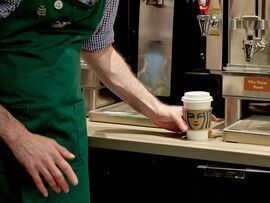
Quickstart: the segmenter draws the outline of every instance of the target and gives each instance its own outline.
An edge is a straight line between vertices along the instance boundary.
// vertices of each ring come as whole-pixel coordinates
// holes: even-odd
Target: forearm
[[[20,135],[24,135],[28,133],[29,133],[25,127],[14,117],[0,104],[0,138],[8,145],[15,140],[16,140],[16,137]]]
[[[134,75],[130,70],[129,66],[123,59],[112,47],[109,47],[104,50],[98,53],[94,53],[83,51],[82,55],[86,62],[92,67],[94,71],[102,82],[117,95],[127,103],[150,118],[154,117],[158,109],[158,106],[162,105],[158,99],[150,93]]]

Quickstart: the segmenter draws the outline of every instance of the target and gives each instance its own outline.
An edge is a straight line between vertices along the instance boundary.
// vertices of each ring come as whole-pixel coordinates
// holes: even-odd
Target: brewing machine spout
[[[197,17],[199,24],[200,29],[201,31],[201,35],[202,37],[206,37],[209,29],[210,25],[211,16],[209,15],[198,15]]]
[[[257,16],[245,15],[240,18],[232,19],[231,24],[231,28],[234,29],[244,29],[246,34],[246,38],[243,42],[243,48],[246,62],[252,62],[253,57],[255,53],[264,51],[266,47],[266,45],[259,31],[261,31],[265,29],[265,21]]]
[[[255,49],[255,46],[253,38],[252,40],[253,36],[248,36],[248,39],[243,41],[243,47],[245,55],[245,58],[246,62],[251,62],[252,60]]]

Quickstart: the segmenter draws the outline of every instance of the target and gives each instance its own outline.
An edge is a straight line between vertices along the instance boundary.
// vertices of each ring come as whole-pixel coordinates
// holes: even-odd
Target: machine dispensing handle
[[[200,14],[203,15],[208,15],[208,12],[210,4],[210,0],[198,0],[198,2],[200,10]],[[222,0],[219,0],[220,11],[221,9],[222,11]]]
[[[210,0],[198,0],[198,2],[200,10],[201,15],[206,15],[208,12],[209,7],[210,3]]]

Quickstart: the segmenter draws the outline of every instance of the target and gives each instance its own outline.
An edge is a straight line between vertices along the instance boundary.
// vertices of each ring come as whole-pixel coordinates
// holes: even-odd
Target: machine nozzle
[[[210,26],[211,16],[209,15],[198,15],[197,17],[199,24],[201,32],[201,36],[204,37],[206,37]]]
[[[243,43],[244,48],[245,58],[247,62],[251,62],[251,61],[253,57],[254,51],[255,49],[254,40],[245,40]]]

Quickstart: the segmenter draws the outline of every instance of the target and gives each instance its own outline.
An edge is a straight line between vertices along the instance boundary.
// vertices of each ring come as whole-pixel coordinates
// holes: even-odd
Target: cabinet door
[[[270,170],[267,168],[260,168],[251,166],[237,165],[228,164],[220,163],[215,163],[207,162],[209,163],[204,163],[197,166],[198,169],[197,174],[197,203],[209,203],[224,202],[228,203],[251,202],[269,202],[269,190],[267,186],[270,180]]]
[[[193,165],[194,160],[186,159],[182,159],[170,157],[128,152],[120,151],[108,150],[91,148],[89,154],[90,175],[91,189],[91,203],[109,202],[142,203],[173,203],[186,202],[183,200],[188,200],[189,203],[193,203],[196,199],[193,192],[196,191],[196,178],[195,174],[197,169]]]
[[[89,163],[91,190],[91,203],[111,202],[124,203],[180,203],[235,203],[250,202],[259,203],[270,202],[269,197],[269,190],[267,186],[270,182],[270,169],[224,163],[172,157],[113,150],[89,148]]]

